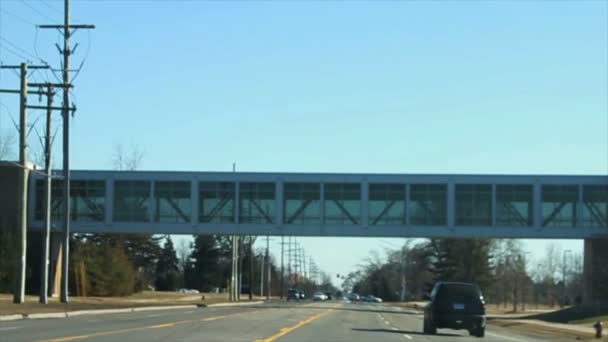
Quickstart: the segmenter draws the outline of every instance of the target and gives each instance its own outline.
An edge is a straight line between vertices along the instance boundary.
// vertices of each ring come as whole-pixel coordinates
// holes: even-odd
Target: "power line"
[[[23,60],[29,61],[30,59],[27,57],[14,51],[9,48],[5,46],[1,48],[6,51]]]
[[[44,5],[48,8],[61,15],[63,15],[63,11],[53,6],[47,1],[43,0],[39,0],[38,3],[40,3]]]
[[[0,12],[4,13],[11,16],[20,21],[26,24],[36,26],[34,23],[18,15],[8,11],[0,8]]]
[[[5,38],[1,36],[0,35],[0,40],[2,40],[13,47],[15,49],[34,59],[37,59],[37,57],[24,49],[19,47],[19,46]],[[5,47],[6,49],[6,46]]]
[[[57,20],[52,18],[44,13],[40,11],[33,6],[28,3],[24,0],[21,0],[22,5],[23,4],[35,12],[42,17],[51,21],[52,22],[57,22]]]

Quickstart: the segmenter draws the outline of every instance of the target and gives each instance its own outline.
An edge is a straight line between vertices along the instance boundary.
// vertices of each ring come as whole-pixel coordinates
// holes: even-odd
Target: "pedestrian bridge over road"
[[[71,184],[72,232],[276,235],[322,236],[397,237],[584,238],[608,236],[608,176],[498,175],[366,174],[262,173],[115,171],[88,171],[73,171]],[[40,229],[43,225],[44,177],[34,172],[30,178],[29,219],[31,229]],[[53,230],[61,230],[62,180],[54,180],[52,188]]]

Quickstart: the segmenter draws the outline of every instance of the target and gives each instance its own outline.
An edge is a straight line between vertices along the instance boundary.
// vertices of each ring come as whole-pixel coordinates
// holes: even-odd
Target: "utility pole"
[[[45,221],[45,226],[43,232],[42,270],[39,302],[43,304],[48,304],[48,288],[49,254],[51,219],[51,188],[52,184],[51,173],[51,150],[52,108],[54,94],[53,85],[47,85],[47,102],[46,124],[45,137],[45,175],[46,179],[45,194],[45,213],[44,217]]]
[[[291,269],[292,261],[291,255],[292,253],[292,245],[291,247],[292,238],[293,237],[289,236],[288,241],[288,276],[290,288],[292,285],[292,267]]]
[[[243,243],[244,237],[239,237],[238,242],[239,242],[239,246],[238,261],[239,262],[238,267],[238,298],[240,301],[240,296],[242,291],[242,287],[243,267]]]
[[[11,93],[20,95],[19,108],[20,115],[19,122],[19,136],[20,140],[19,147],[19,164],[21,168],[21,173],[19,179],[19,186],[21,193],[18,200],[20,211],[18,218],[18,227],[17,231],[19,255],[17,259],[16,279],[13,299],[14,303],[23,303],[25,294],[26,263],[27,245],[27,191],[28,177],[27,154],[28,147],[27,142],[27,105],[28,85],[27,81],[28,69],[28,64],[22,63],[18,66],[0,66],[1,69],[20,69],[20,90],[4,90],[0,89],[0,93]],[[47,69],[49,66],[29,66],[30,69]]]
[[[302,271],[304,279],[308,279],[308,276],[306,268],[306,260],[305,251],[303,247],[301,247],[301,257]]]
[[[19,135],[20,139],[19,148],[19,160],[21,167],[21,173],[19,186],[21,191],[20,200],[19,233],[19,256],[16,281],[17,285],[14,298],[14,303],[23,303],[25,294],[26,259],[27,237],[27,182],[28,178],[27,161],[27,152],[28,148],[27,141],[27,113],[26,109],[27,103],[27,65],[21,62],[20,67],[20,130]]]
[[[64,25],[40,25],[38,28],[63,30],[64,45],[60,52],[63,56],[62,74],[63,76],[63,102],[62,106],[63,126],[63,192],[64,197],[63,202],[63,235],[61,287],[61,292],[60,299],[62,303],[68,303],[68,298],[69,252],[70,224],[70,187],[69,140],[70,119],[69,98],[70,68],[70,56],[73,52],[70,47],[70,36],[79,29],[94,29],[95,25],[70,25],[70,0],[64,0]]]
[[[267,277],[266,281],[267,285],[267,300],[270,300],[271,292],[271,287],[270,289],[271,283],[271,271],[269,255],[269,242],[270,238],[267,234],[266,240],[267,238],[266,251],[266,257]]]
[[[280,289],[280,299],[283,299],[284,291],[284,235],[282,235],[281,238],[281,270]]]
[[[261,261],[260,276],[260,297],[263,297],[264,293],[264,267],[265,259],[267,258],[263,257]]]
[[[249,236],[249,253],[250,257],[249,278],[249,299],[253,301],[253,292],[254,278],[253,280],[254,274],[254,264],[253,243],[253,236]]]

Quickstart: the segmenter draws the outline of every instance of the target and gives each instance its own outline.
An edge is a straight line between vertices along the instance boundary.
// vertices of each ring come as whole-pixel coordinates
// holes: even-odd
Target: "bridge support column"
[[[49,262],[49,276],[50,284],[48,288],[48,295],[52,297],[58,297],[60,292],[61,278],[62,269],[61,265],[62,257],[62,238],[61,233],[55,232],[51,234]]]
[[[598,238],[594,239],[585,239],[584,244],[584,294],[583,302],[584,306],[598,310],[603,310],[608,309],[608,238]]]

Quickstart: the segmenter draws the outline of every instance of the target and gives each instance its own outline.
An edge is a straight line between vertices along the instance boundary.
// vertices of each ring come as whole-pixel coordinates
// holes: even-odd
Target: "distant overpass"
[[[108,171],[72,170],[72,232],[183,234],[295,235],[302,236],[403,237],[446,237],[553,238],[585,239],[608,236],[608,176],[508,175],[364,174],[290,173]],[[40,174],[32,172],[29,194],[29,215],[30,229],[42,229],[44,180]],[[53,230],[61,230],[61,209],[62,197],[61,180],[53,180]]]

